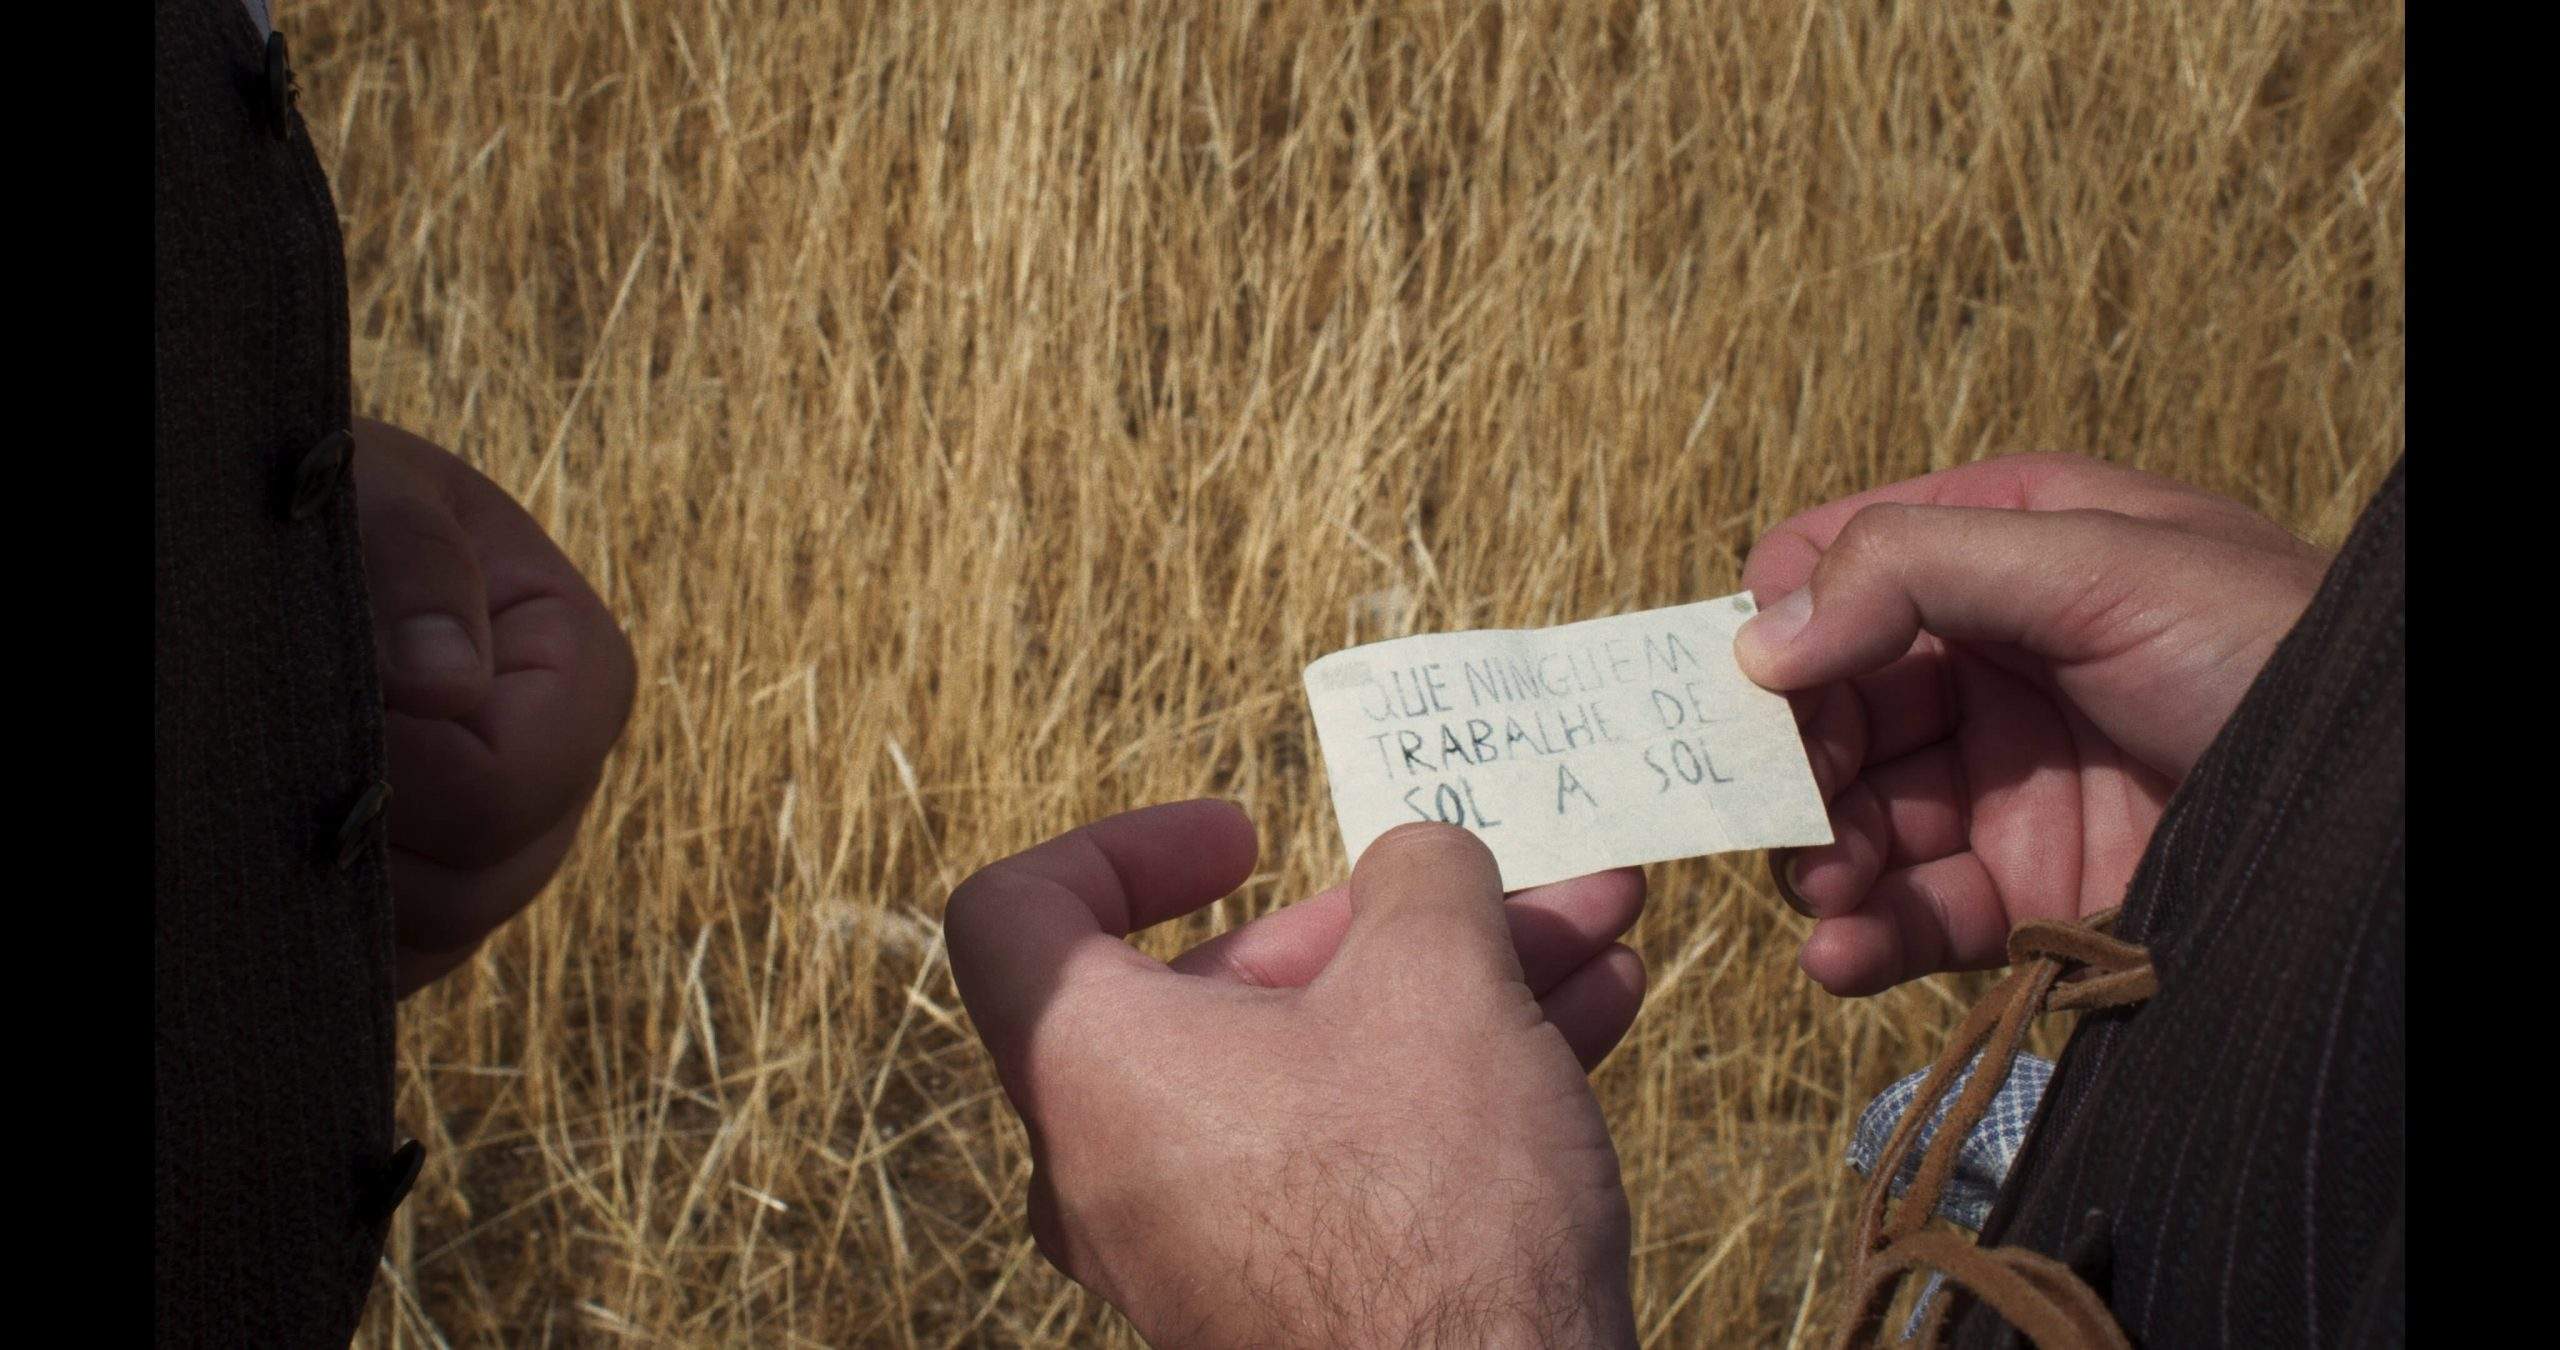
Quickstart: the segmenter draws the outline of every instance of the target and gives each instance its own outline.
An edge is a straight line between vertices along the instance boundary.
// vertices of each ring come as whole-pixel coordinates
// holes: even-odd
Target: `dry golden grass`
[[[393,1235],[365,1343],[1128,1344],[1127,1329],[1036,1258],[1015,1215],[1025,1152],[957,1005],[936,936],[947,890],[974,865],[1113,809],[1196,793],[1235,795],[1264,828],[1266,869],[1183,938],[1313,891],[1344,870],[1296,681],[1302,662],[1343,644],[1424,628],[1545,623],[1728,592],[1754,532],[1818,500],[1932,467],[2019,448],[2080,448],[2207,483],[2333,544],[2404,440],[2404,21],[2394,6],[1995,3],[1604,5],[842,5],[716,0],[287,4],[310,116],[348,225],[358,406],[450,443],[529,503],[627,621],[645,670],[639,710],[561,882],[471,968],[406,1008],[399,1113],[431,1160]],[[1598,1074],[1636,1205],[1639,1321],[1653,1344],[1785,1344],[1822,1327],[1852,1182],[1839,1162],[1855,1102],[1931,1053],[1969,986],[1940,980],[1858,1004],[1825,998],[1791,964],[1799,926],[1745,856],[1659,867],[1640,933],[1655,990],[1629,1041]]]

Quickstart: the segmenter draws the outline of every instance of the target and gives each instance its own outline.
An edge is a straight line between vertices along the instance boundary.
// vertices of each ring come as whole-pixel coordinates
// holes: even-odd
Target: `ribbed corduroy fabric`
[[[378,831],[357,831],[342,864],[340,831],[350,809],[384,774],[379,704],[351,484],[340,482],[298,519],[290,507],[297,465],[349,420],[347,313],[340,236],[323,174],[297,113],[276,118],[265,46],[238,0],[163,0],[155,7],[155,704],[154,708],[155,1094],[155,1326],[161,1344],[248,1346],[343,1345],[353,1332],[380,1252],[384,1164],[392,1149],[392,927]]]
[[[2406,538],[2404,462],[2372,501],[2313,602],[2170,806],[2131,885],[2117,933],[2151,950],[2159,992],[2137,1008],[2090,1014],[2073,1037],[1981,1239],[1985,1247],[2016,1243],[2072,1263],[2099,1290],[2137,1346],[2394,1346],[2404,1339],[2405,1088]],[[1977,1305],[1956,1324],[1958,1346],[1996,1346],[2009,1338],[1996,1317]]]

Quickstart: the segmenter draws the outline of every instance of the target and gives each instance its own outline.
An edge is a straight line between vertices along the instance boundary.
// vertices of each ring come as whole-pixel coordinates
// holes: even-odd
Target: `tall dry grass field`
[[[1027,1157],[955,997],[937,931],[948,890],[974,866],[1090,817],[1194,793],[1241,798],[1265,832],[1263,871],[1162,949],[1320,888],[1345,870],[1297,681],[1303,662],[1341,645],[1424,629],[1546,623],[1726,593],[1756,531],[1835,494],[2018,448],[2078,448],[2206,483],[2334,544],[2404,441],[2404,21],[2393,6],[2007,3],[850,5],[709,0],[304,3],[282,8],[347,229],[359,407],[448,442],[529,504],[626,620],[645,672],[638,710],[567,870],[540,906],[403,1014],[399,1117],[431,1159],[392,1235],[366,1343],[1129,1344],[1127,1328],[1037,1258],[1016,1215]],[[1847,1004],[1810,987],[1753,855],[1657,867],[1638,941],[1655,975],[1642,1019],[1595,1080],[1620,1139],[1636,1214],[1639,1322],[1654,1345],[1793,1343],[1824,1328],[1853,1181],[1840,1162],[1855,1104],[1932,1053],[1973,986],[1942,980]]]

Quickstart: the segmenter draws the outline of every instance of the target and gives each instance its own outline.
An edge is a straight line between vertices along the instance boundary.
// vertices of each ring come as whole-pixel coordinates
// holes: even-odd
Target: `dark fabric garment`
[[[2075,1033],[1982,1238],[1985,1245],[2017,1244],[2072,1262],[2108,1300],[2137,1346],[2393,1345],[2402,1341],[2405,1309],[2405,462],[2371,502],[2316,598],[2170,806],[2131,885],[2119,932],[2150,947],[2161,987],[2143,1006],[2089,1016]],[[2010,1340],[1995,1313],[1976,1305],[1957,1323],[1956,1345],[1989,1347]]]
[[[379,1256],[392,1133],[392,926],[379,829],[355,831],[342,863],[341,823],[384,771],[380,712],[351,485],[327,471],[299,481],[307,452],[349,424],[347,315],[341,241],[323,173],[300,121],[270,95],[267,51],[238,0],[162,0],[155,8],[155,1047],[155,1323],[161,1344],[343,1346],[352,1334]],[[297,480],[312,488],[301,519],[290,509]]]

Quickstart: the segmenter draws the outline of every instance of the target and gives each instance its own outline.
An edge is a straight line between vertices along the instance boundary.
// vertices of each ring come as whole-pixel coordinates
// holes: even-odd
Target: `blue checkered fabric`
[[[2023,1146],[2026,1133],[2054,1070],[2052,1062],[2022,1052],[2015,1057],[2010,1073],[1956,1156],[1954,1169],[1937,1205],[1936,1214],[1978,1233],[1993,1205],[2006,1174]],[[1918,1095],[1929,1071],[1924,1068],[1895,1081],[1862,1110],[1848,1154],[1849,1163],[1862,1174],[1871,1173],[1897,1125]],[[1970,1063],[1940,1100],[1891,1188],[1896,1197],[1906,1192],[1933,1137],[1976,1067]]]
[[[2020,1051],[2015,1057],[2009,1074],[1959,1151],[1934,1213],[1978,1234],[2018,1153],[2055,1068],[2051,1061]],[[1917,1097],[1930,1072],[1925,1067],[1894,1082],[1867,1105],[1859,1117],[1847,1159],[1861,1175],[1871,1175],[1895,1129]],[[1896,1197],[1906,1193],[1933,1138],[1979,1062],[1978,1054],[1941,1098],[1890,1188]],[[1933,1273],[1913,1307],[1902,1336],[1910,1340],[1943,1285],[1943,1273]]]

